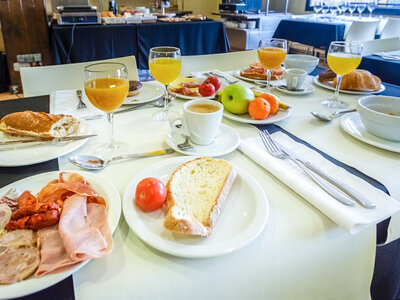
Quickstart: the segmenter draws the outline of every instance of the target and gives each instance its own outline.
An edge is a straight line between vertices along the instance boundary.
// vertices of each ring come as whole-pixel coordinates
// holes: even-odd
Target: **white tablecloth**
[[[269,199],[270,213],[266,228],[254,242],[239,251],[220,257],[205,259],[185,259],[164,254],[146,245],[128,227],[123,217],[114,235],[115,250],[106,258],[91,262],[73,275],[76,299],[255,299],[370,299],[369,291],[374,266],[376,239],[376,227],[370,227],[355,235],[351,235],[331,221],[306,201],[237,150],[222,158],[245,170],[258,180]],[[354,167],[385,184],[394,198],[400,200],[400,187],[398,183],[400,164],[400,155],[373,147],[356,140],[340,129],[338,119],[328,123],[322,123],[311,116],[309,111],[323,111],[320,101],[324,98],[332,96],[332,92],[316,87],[314,94],[301,97],[290,97],[279,93],[282,101],[292,106],[293,110],[289,118],[279,123],[285,129],[341,161]],[[169,131],[168,122],[152,121],[152,115],[157,109],[151,108],[114,116],[116,138],[128,142],[136,152],[166,148],[165,138]],[[122,195],[130,179],[153,163],[167,158],[162,156],[114,164],[97,173],[106,177],[114,183]],[[105,119],[90,121],[99,136],[74,153],[86,153],[91,151],[95,144],[105,140],[107,131]],[[253,126],[224,119],[224,123],[235,128],[243,139],[257,136],[258,130]],[[218,61],[221,56],[199,57],[196,65],[201,65],[202,59],[218,68]],[[59,158],[60,170],[76,169],[65,157]],[[231,61],[232,70],[251,61]],[[343,96],[354,107],[358,96]],[[177,99],[173,109],[179,110],[184,101]],[[397,219],[392,222],[397,236],[400,226]]]

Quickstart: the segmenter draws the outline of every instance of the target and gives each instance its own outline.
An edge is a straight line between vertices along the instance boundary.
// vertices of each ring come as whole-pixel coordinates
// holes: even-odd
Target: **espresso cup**
[[[306,78],[307,74],[307,72],[301,69],[292,68],[286,70],[285,75],[286,83],[288,91],[289,90],[295,90],[300,89],[304,82]]]
[[[208,145],[212,143],[219,130],[223,115],[223,105],[217,101],[206,99],[198,99],[196,100],[187,101],[183,106],[183,115],[177,117],[171,120],[170,123],[172,130],[183,135],[189,136],[192,142],[199,145]]]

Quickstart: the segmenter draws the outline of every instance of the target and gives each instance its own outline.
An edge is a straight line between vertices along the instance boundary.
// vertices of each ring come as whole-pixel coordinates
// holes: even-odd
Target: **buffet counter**
[[[148,55],[150,48],[157,46],[171,46],[180,47],[183,56],[220,53],[225,53],[229,51],[229,44],[225,30],[222,22],[210,20],[204,21],[196,21],[176,23],[170,23],[160,22],[152,23],[130,24],[89,25],[61,26],[53,23],[51,29],[53,64],[59,64],[72,63],[99,60],[132,55],[136,57],[138,67],[142,69],[148,69]]]

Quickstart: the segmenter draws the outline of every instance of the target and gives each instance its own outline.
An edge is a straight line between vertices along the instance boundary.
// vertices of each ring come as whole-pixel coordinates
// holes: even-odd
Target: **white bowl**
[[[357,111],[360,115],[361,120],[368,131],[377,136],[392,141],[400,141],[400,98],[387,96],[376,96],[372,95],[370,96],[366,96],[359,99],[357,105]]]
[[[302,69],[308,73],[309,74],[315,69],[319,62],[319,58],[315,57],[315,56],[299,54],[291,54],[287,55],[285,60],[284,63],[286,69],[293,68],[297,68]]]

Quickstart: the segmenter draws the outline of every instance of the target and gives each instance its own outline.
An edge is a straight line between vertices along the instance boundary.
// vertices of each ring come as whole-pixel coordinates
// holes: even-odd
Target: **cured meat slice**
[[[21,281],[30,275],[35,271],[38,266],[40,261],[40,256],[39,251],[36,247],[30,246],[25,247],[21,247],[17,248],[12,247],[8,248],[2,248],[0,259],[0,284],[9,284]]]
[[[0,247],[15,247],[28,246],[32,246],[36,244],[36,237],[33,231],[31,230],[23,229],[19,229],[21,230],[17,230],[11,231],[6,233],[0,237]]]
[[[191,88],[198,88],[202,83],[200,82],[195,81],[191,82],[182,82],[181,85],[182,87]]]
[[[60,235],[63,241],[64,246],[69,257],[73,260],[78,261],[103,257],[112,251],[113,246],[113,242],[108,224],[106,209],[104,205],[93,203],[86,203],[86,197],[78,195],[74,195],[65,200],[63,212],[60,219],[59,226]]]
[[[0,206],[0,234],[4,229],[11,218],[12,212],[11,208],[6,204],[5,203],[1,203]]]
[[[174,93],[180,94],[185,96],[196,97],[201,95],[196,91],[194,91],[186,87],[180,87],[182,88],[171,89],[169,90],[173,93]]]

